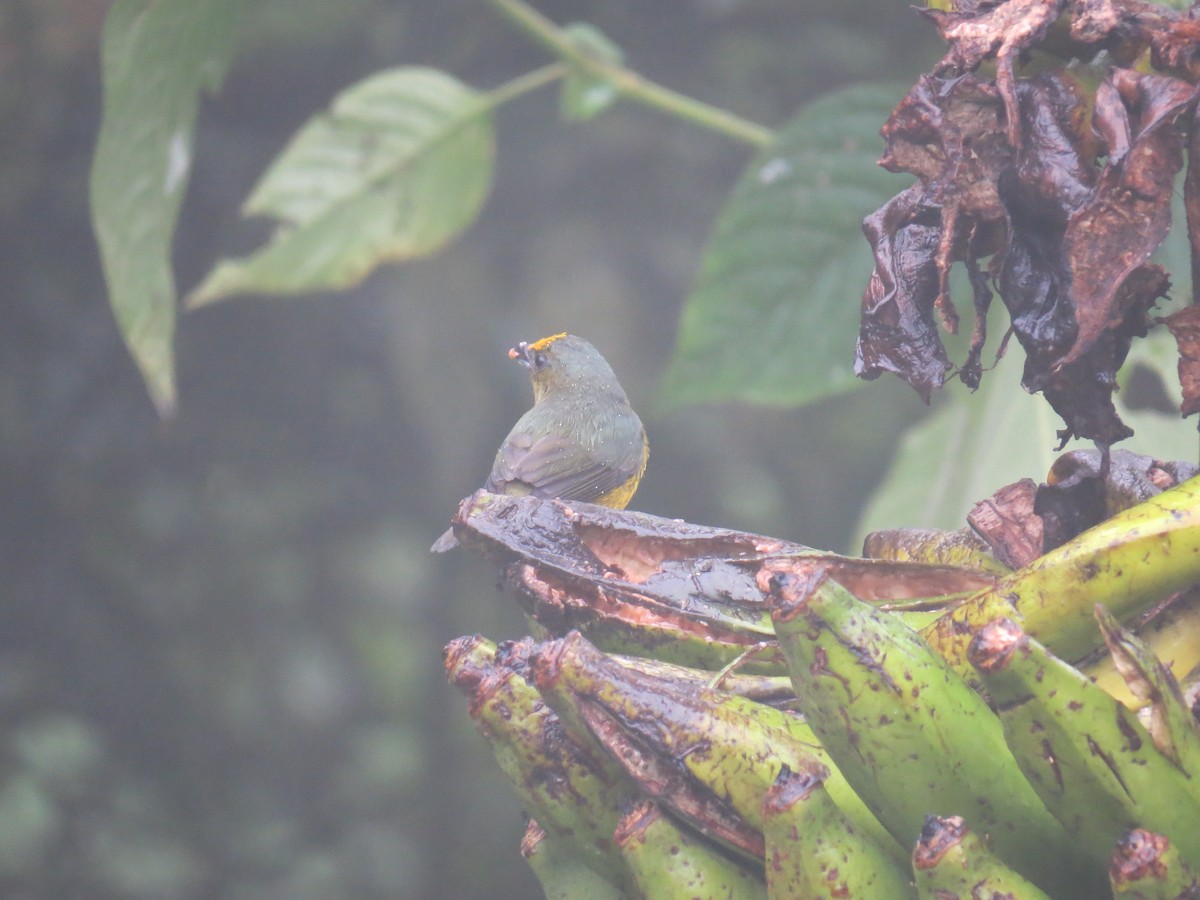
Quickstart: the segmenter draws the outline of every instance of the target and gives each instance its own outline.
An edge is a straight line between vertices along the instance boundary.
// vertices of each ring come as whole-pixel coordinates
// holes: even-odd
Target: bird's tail
[[[446,530],[434,543],[430,548],[430,552],[441,553],[445,552],[458,546],[459,542],[455,536],[452,528]]]

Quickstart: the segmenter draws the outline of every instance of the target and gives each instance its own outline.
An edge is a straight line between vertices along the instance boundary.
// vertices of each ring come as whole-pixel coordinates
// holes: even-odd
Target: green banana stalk
[[[983,699],[910,629],[895,617],[859,601],[821,571],[799,570],[781,561],[771,561],[759,574],[772,593],[774,624],[795,684],[798,706],[845,778],[900,843],[913,842],[930,810],[962,815],[975,830],[990,835],[997,854],[1034,882],[1051,891],[1071,891],[1082,885],[1104,890],[1059,823],[1046,810],[1005,743],[1002,725]]]
[[[762,876],[726,854],[710,842],[679,827],[654,802],[642,801],[635,805],[619,822],[614,837],[641,896],[651,900],[693,900],[697,898],[727,898],[735,900],[766,900],[766,891]]]
[[[1200,664],[1200,590],[1193,588],[1183,592],[1164,609],[1143,624],[1139,623],[1135,629],[1139,640],[1146,645],[1148,651],[1166,666],[1174,678],[1181,680]],[[1079,663],[1078,667],[1108,692],[1132,708],[1140,707],[1142,701],[1133,695],[1117,667],[1112,653],[1101,650]]]
[[[824,788],[850,822],[864,835],[889,851],[895,860],[904,860],[905,853],[850,786],[803,717],[791,711],[770,706],[746,694],[730,691],[730,687],[748,690],[757,687],[765,694],[768,689],[778,693],[782,687],[774,677],[733,675],[721,681],[720,688],[713,688],[703,680],[706,676],[711,680],[711,673],[640,658],[609,656],[609,660],[620,664],[634,673],[637,685],[655,691],[659,696],[673,698],[682,705],[697,705],[717,716],[725,717],[736,735],[741,729],[762,731],[782,744],[785,740],[774,733],[781,732],[789,737],[791,745],[822,766]],[[611,669],[602,673],[616,684],[631,686],[633,682],[616,679]],[[795,700],[794,690],[789,680],[787,684],[787,697],[792,704]],[[585,651],[583,657],[599,662],[599,658]],[[757,785],[750,797],[757,796]]]
[[[766,791],[785,764],[795,771],[808,771],[830,759],[801,720],[786,712],[698,685],[659,677],[625,666],[597,650],[576,632],[560,640],[542,643],[532,659],[535,684],[549,703],[567,715],[581,714],[599,741],[617,758],[643,790],[702,832],[748,855],[761,858],[763,851],[761,802]],[[872,834],[898,854],[902,853],[838,772],[830,777],[826,787],[862,832]]]
[[[542,643],[533,660],[534,680],[543,697],[574,724],[576,720],[585,723],[598,743],[607,750],[645,794],[668,803],[673,811],[702,833],[750,857],[762,856],[762,835],[739,816],[729,805],[699,783],[675,760],[665,757],[633,730],[642,719],[652,728],[656,725],[660,711],[674,705],[672,701],[660,698],[644,686],[638,688],[645,709],[633,709],[633,717],[628,724],[608,713],[602,700],[615,692],[606,677],[569,659],[572,649],[584,641],[578,632],[572,632],[566,638]],[[678,736],[682,740],[689,735],[684,731]]]
[[[770,900],[836,900],[886,898],[897,900],[914,896],[907,871],[896,860],[889,849],[855,827],[823,787],[829,771],[819,766],[808,772],[793,772],[785,766],[764,797],[763,812],[767,893]]]
[[[570,843],[560,838],[551,838],[535,820],[530,819],[522,839],[519,851],[537,877],[547,900],[625,900],[626,891],[606,879],[581,860],[578,853]]]
[[[1108,519],[953,608],[921,631],[925,639],[963,675],[972,677],[965,655],[972,634],[995,617],[1009,617],[1061,658],[1075,662],[1100,644],[1092,618],[1093,605],[1100,602],[1124,623],[1169,594],[1200,580],[1200,478],[1193,478]]]
[[[636,786],[613,761],[585,740],[576,740],[519,670],[525,668],[529,643],[498,647],[475,635],[454,640],[445,649],[445,665],[450,681],[469,698],[471,718],[492,747],[495,758],[531,816],[537,819],[550,836],[571,846],[582,861],[613,883],[624,886],[629,875],[611,838],[622,808],[637,792]]]
[[[1200,875],[1180,859],[1176,850],[1165,836],[1141,829],[1133,829],[1118,842],[1109,869],[1109,875],[1114,897],[1129,900],[1195,900],[1200,897]]]
[[[1189,706],[1185,704],[1180,687],[1168,668],[1161,663],[1145,642],[1124,628],[1102,607],[1097,605],[1096,615],[1104,639],[1116,666],[1134,697],[1143,704],[1138,717],[1146,727],[1159,751],[1191,778],[1200,778],[1200,728]]]
[[[863,546],[863,555],[870,559],[914,562],[961,567],[1003,576],[1012,570],[995,559],[989,546],[968,527],[953,532],[933,529],[902,528],[876,531],[866,535]]]
[[[952,900],[958,898],[1010,898],[1024,900],[1051,900],[1049,896],[996,856],[979,836],[968,828],[961,817],[928,816],[914,851],[912,862],[919,896],[924,900]]]
[[[1075,838],[1079,847],[1101,865],[1108,863],[1115,840],[1130,827],[1145,827],[1168,836],[1191,865],[1200,862],[1200,778],[1190,777],[1158,750],[1135,714],[1075,669],[1051,654],[1011,620],[999,619],[981,629],[970,645],[969,656],[996,703],[1007,740],[1028,778],[1051,811]]]
[[[711,688],[725,695],[739,696],[759,704],[781,707],[793,704],[795,699],[793,687],[787,675],[757,675],[744,673],[736,663],[731,670],[714,673],[710,670],[685,666],[651,658],[609,653],[610,658],[626,667],[650,676],[697,688]]]

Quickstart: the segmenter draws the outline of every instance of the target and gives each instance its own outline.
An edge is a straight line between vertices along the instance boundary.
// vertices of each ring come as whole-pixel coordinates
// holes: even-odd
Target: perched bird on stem
[[[565,332],[530,343],[520,342],[508,355],[530,369],[535,404],[517,421],[497,452],[491,473],[483,486],[489,491],[517,496],[531,495],[589,502],[619,509],[626,506],[635,492],[646,468],[649,450],[644,428],[607,361],[588,341]],[[430,549],[441,553],[459,544],[451,528]]]

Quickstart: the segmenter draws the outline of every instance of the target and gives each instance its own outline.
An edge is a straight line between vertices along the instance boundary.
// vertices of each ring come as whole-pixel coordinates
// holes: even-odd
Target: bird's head
[[[534,389],[535,403],[556,392],[584,388],[593,393],[608,391],[617,394],[622,400],[626,399],[613,371],[607,362],[591,343],[575,335],[560,333],[530,343],[522,341],[509,351],[508,356],[529,368]]]

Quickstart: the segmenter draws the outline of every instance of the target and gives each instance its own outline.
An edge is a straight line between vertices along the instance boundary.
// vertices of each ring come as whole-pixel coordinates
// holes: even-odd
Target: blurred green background
[[[382,270],[348,295],[229,302],[182,317],[178,337],[180,414],[159,422],[112,320],[89,227],[86,177],[99,120],[98,39],[107,1],[9,0],[0,8],[0,501],[0,894],[7,898],[378,897],[518,897],[538,892],[516,851],[523,817],[441,669],[441,646],[462,632],[514,638],[524,626],[487,564],[460,552],[436,559],[426,552],[463,496],[482,483],[497,443],[531,399],[526,374],[504,356],[513,343],[568,329],[592,340],[610,360],[646,423],[654,452],[634,507],[657,514],[763,532],[841,551],[901,432],[924,408],[894,380],[801,411],[730,406],[658,413],[655,396],[712,221],[752,152],[722,137],[626,104],[587,124],[558,123],[554,90],[538,93],[500,112],[497,183],[479,222],[435,259]],[[222,93],[202,107],[194,168],[175,243],[179,289],[192,287],[220,255],[246,251],[263,238],[263,224],[240,220],[237,206],[292,132],[342,88],[381,68],[402,64],[435,65],[478,87],[493,87],[548,60],[476,0],[260,0]],[[938,54],[933,35],[907,3],[891,0],[677,0],[649,2],[537,2],[558,23],[587,19],[623,47],[629,66],[664,84],[774,128],[823,91],[864,80],[910,79]]]

